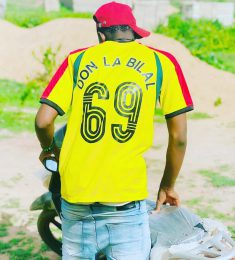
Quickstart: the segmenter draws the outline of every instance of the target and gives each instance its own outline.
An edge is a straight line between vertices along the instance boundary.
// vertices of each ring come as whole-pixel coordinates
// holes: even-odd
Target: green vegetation
[[[42,256],[42,254],[51,250],[43,243],[42,243],[39,249],[34,247],[33,242],[34,242],[32,237],[20,236],[17,237],[6,241],[0,241],[0,255],[2,256],[6,255],[9,256],[9,259],[14,260],[23,260],[21,259],[28,260],[32,260],[30,259],[39,260],[49,260],[49,258]],[[22,236],[23,235],[25,233],[21,232]]]
[[[235,238],[235,227],[233,226],[228,226],[228,230],[229,230],[231,234],[233,239]]]
[[[180,8],[183,1],[181,0],[170,0],[171,4],[172,5],[177,8]],[[213,2],[231,2],[231,0],[213,0]],[[212,0],[203,0],[205,3],[206,1],[209,2]]]
[[[10,131],[19,133],[25,131],[34,132],[34,123],[36,112],[34,113],[30,113],[22,111],[8,111],[2,110],[0,107],[0,121],[1,129],[6,129]],[[67,117],[66,116],[62,117],[58,116],[56,120],[56,124],[64,124],[64,121],[65,123]],[[38,104],[38,99],[37,102]]]
[[[19,208],[20,206],[20,202],[18,198],[11,198],[7,201],[6,202],[2,207],[5,208]]]
[[[192,112],[187,114],[188,119],[193,120],[209,119],[213,118],[212,116],[206,113],[200,112]],[[165,121],[166,121],[161,109],[156,107],[155,112],[154,122],[159,123],[165,123]]]
[[[16,183],[23,179],[24,179],[24,178],[23,174],[19,173],[17,175],[13,176],[8,180],[11,182]]]
[[[29,98],[24,100],[24,103],[23,100],[23,95],[24,97],[26,90],[27,92],[27,88],[26,84],[4,79],[0,79],[0,104],[5,106],[22,107],[20,106],[24,105],[28,107],[32,107],[36,105],[34,104],[38,104],[38,98],[41,94],[41,90],[36,93],[36,91],[32,92]]]
[[[27,131],[33,131],[34,129],[34,121],[35,115],[33,114],[21,112],[16,112],[18,111],[13,112],[2,110],[0,110],[0,124],[2,129],[7,129],[14,132],[21,132],[26,130]]]
[[[34,7],[29,7],[29,5],[23,3],[23,1],[19,1],[19,3],[14,0],[8,0],[7,5],[5,19],[17,25],[22,27],[29,28],[34,27],[54,19],[61,18],[90,18],[93,16],[89,13],[75,13],[63,6],[61,6],[60,11],[56,12],[46,12],[42,6],[37,7],[33,8]]]
[[[205,206],[198,208],[195,210],[196,214],[203,218],[214,218],[218,220],[225,221],[234,221],[234,216],[222,213],[222,212],[216,210],[210,205],[206,206],[205,208]]]
[[[231,186],[235,186],[235,179],[230,178],[225,176],[223,176],[216,172],[209,170],[200,170],[199,173],[200,174],[203,176],[207,177],[213,186],[218,187]]]
[[[222,99],[220,97],[216,99],[214,103],[215,108],[216,107],[221,105],[222,103]]]
[[[50,248],[43,242],[42,241],[40,248],[40,252],[43,252],[50,251]]]
[[[32,113],[27,113],[23,112],[23,103],[22,98],[27,89],[26,84],[8,80],[0,80],[0,121],[1,129],[7,129],[11,131],[20,132],[25,130],[32,131],[34,128],[34,119],[35,115],[30,110],[28,111]],[[40,95],[38,89],[38,93],[34,90],[32,90],[24,105],[30,108],[38,106],[38,100]]]
[[[225,223],[226,225],[226,222],[230,222],[229,223],[234,221],[234,212],[228,213],[224,213],[218,210],[217,211],[218,207],[217,208],[216,203],[218,203],[221,201],[218,198],[210,199],[206,201],[205,200],[203,197],[197,197],[189,200],[184,201],[183,204],[187,205],[190,209],[202,218],[207,218],[216,219]],[[233,230],[230,228],[231,233],[233,231],[234,233],[234,228]]]
[[[154,117],[154,122],[159,123],[164,123],[165,122],[165,118],[163,114],[161,109],[160,108],[156,108],[155,110]]]
[[[197,198],[195,198],[185,201],[185,203],[187,206],[191,208],[196,205],[200,204],[203,198],[201,197]]]
[[[6,224],[0,224],[0,237],[4,237],[8,236],[8,225]]]
[[[14,132],[30,131],[34,131],[34,122],[36,110],[39,106],[39,99],[42,93],[44,88],[45,88],[55,72],[56,68],[59,66],[57,62],[57,55],[60,49],[59,45],[55,50],[49,47],[43,52],[41,58],[38,57],[33,53],[34,58],[43,66],[43,71],[37,73],[33,78],[29,78],[26,83],[21,83],[4,79],[0,80],[0,124],[2,129],[7,129]],[[62,118],[58,117],[57,123],[64,123],[65,117]]]
[[[235,73],[235,25],[229,27],[225,27],[221,25],[218,21],[210,21],[201,19],[197,21],[192,19],[184,20],[182,19],[180,14],[175,14],[170,16],[168,26],[160,25],[156,28],[155,32],[163,34],[174,38],[182,43],[190,50],[192,54],[204,61],[220,69],[226,70]]]
[[[20,94],[21,104],[25,104],[26,102],[30,100],[35,102],[35,96],[37,97],[37,101],[43,91],[52,77],[59,65],[57,62],[57,56],[61,48],[60,44],[56,49],[53,50],[50,46],[44,51],[42,51],[42,58],[38,57],[33,52],[33,57],[41,64],[43,68],[43,72],[38,72],[33,78],[29,78],[24,89],[22,94],[21,95]]]
[[[2,254],[6,254],[13,260],[22,260],[20,259],[29,260],[33,259],[36,260],[49,260],[49,258],[41,256],[41,252],[34,253],[34,246],[27,246],[23,243],[21,242],[25,240],[25,238],[21,239],[13,239],[8,242],[0,242],[0,253]],[[27,241],[25,243],[29,244],[27,245],[31,245],[33,244]]]
[[[27,234],[23,231],[19,231],[18,230],[17,235],[24,235]]]
[[[158,150],[162,148],[164,146],[160,144],[156,145],[152,145],[152,149]]]
[[[219,170],[225,172],[223,171],[227,171],[231,169],[231,166],[227,164],[223,164],[219,166]]]
[[[177,8],[180,8],[181,6],[181,0],[170,0],[171,5]]]
[[[193,113],[188,113],[188,119],[195,119],[193,120],[202,119],[209,119],[213,117],[209,115],[210,114],[199,112],[191,112]]]

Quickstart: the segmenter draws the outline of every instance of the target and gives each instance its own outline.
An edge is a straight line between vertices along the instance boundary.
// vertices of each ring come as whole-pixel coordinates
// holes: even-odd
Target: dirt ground
[[[235,186],[227,186],[215,187],[210,178],[206,177],[198,172],[203,170],[216,173],[227,178],[235,179],[235,109],[234,105],[235,91],[235,75],[218,70],[191,56],[188,50],[175,40],[159,35],[153,35],[142,42],[154,47],[168,51],[174,54],[181,64],[191,91],[195,107],[195,111],[207,113],[212,118],[204,119],[189,119],[188,124],[188,145],[185,159],[176,187],[182,201],[182,206],[189,208],[203,217],[207,216],[219,219],[228,226],[235,228]],[[33,237],[34,244],[40,244],[40,239],[37,234],[36,221],[39,212],[30,212],[29,207],[33,200],[46,191],[37,175],[42,168],[38,160],[40,147],[34,134],[26,133],[15,135],[1,129],[0,134],[0,154],[1,162],[0,177],[0,193],[1,199],[0,204],[2,221],[11,222],[12,226],[10,234],[3,240],[8,240],[16,236],[17,232],[24,230],[28,236]],[[55,46],[62,45],[61,57],[70,51],[81,47],[95,44],[96,40],[94,27],[92,21],[80,19],[60,19],[32,29],[22,29],[0,20],[0,78],[6,78],[24,82],[26,76],[41,68],[32,57],[32,51],[37,51],[49,45]],[[167,132],[165,124],[155,124],[154,146],[145,154],[148,168],[149,190],[149,198],[156,199],[157,188],[163,173],[167,140]],[[45,254],[51,259],[59,259],[51,251]],[[217,98],[221,98],[222,102],[221,106],[215,107],[214,103]],[[9,258],[0,254],[1,260]]]

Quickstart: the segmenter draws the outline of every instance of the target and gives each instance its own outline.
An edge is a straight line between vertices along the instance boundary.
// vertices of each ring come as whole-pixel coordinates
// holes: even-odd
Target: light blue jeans
[[[87,205],[71,204],[62,199],[62,232],[63,236],[62,240],[63,244],[63,260],[84,259],[95,260],[95,255],[99,252],[103,252],[106,256],[108,260],[145,260],[149,259],[151,246],[149,224],[145,201],[137,201],[134,208],[121,211],[117,211],[116,207],[101,205]]]

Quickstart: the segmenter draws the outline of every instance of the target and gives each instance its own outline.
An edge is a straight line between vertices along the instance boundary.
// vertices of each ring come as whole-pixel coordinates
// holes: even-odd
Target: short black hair
[[[120,31],[124,32],[129,31],[133,33],[135,39],[139,38],[139,36],[134,32],[130,26],[126,25],[116,25],[118,26],[102,27],[97,27],[97,32],[100,32],[106,35],[107,35],[108,32],[109,34],[113,35],[117,32]]]
[[[118,26],[103,27],[99,28],[101,27],[97,27],[97,31],[101,32],[105,34],[106,33],[114,34],[118,31],[122,31],[123,32],[129,31],[133,32],[134,35],[134,33],[132,29],[131,30],[130,26],[126,25],[116,25]]]

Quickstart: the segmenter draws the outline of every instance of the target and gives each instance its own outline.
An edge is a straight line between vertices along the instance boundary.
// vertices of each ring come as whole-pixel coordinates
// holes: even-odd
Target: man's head
[[[115,2],[111,2],[101,6],[96,12],[93,17],[96,23],[98,36],[101,43],[102,42],[108,40],[117,40],[120,38],[124,40],[132,40],[149,36],[150,32],[140,28],[136,24],[136,20],[132,12],[131,8],[127,5]]]

